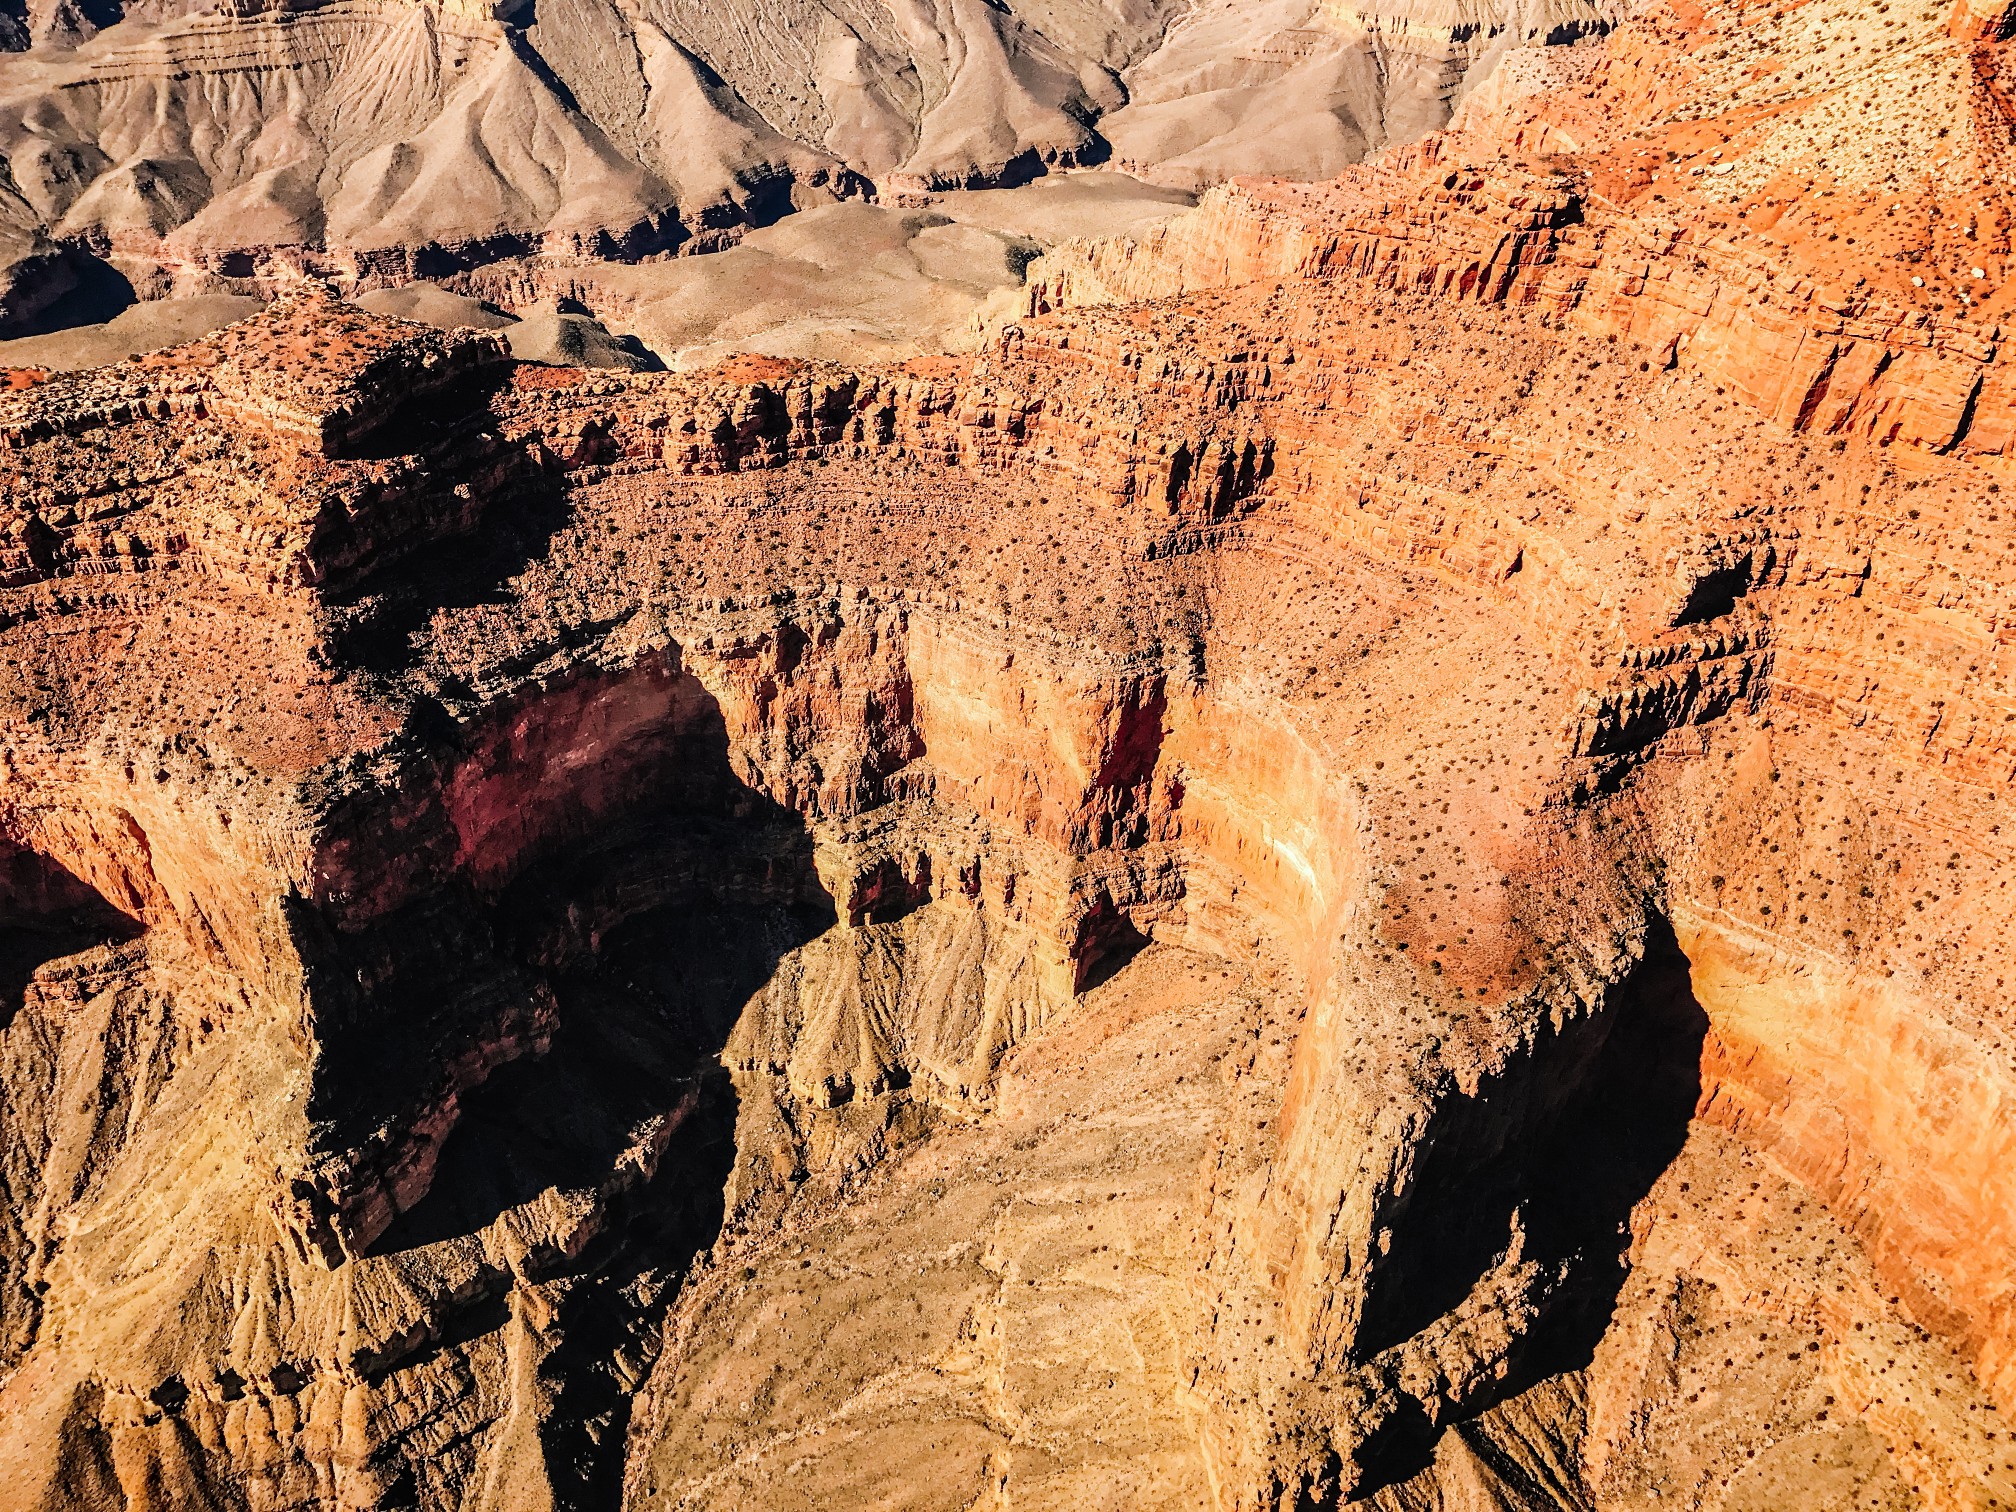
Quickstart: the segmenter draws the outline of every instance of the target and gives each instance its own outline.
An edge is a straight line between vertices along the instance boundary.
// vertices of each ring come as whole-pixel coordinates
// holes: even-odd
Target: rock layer
[[[748,358],[693,376],[515,366],[493,336],[431,332],[305,292],[187,347],[0,392],[0,464],[12,504],[0,596],[6,1005],[0,1029],[0,1467],[30,1507],[1077,1505],[1095,1493],[1165,1506],[2000,1507],[2015,1502],[2010,1051],[2000,904],[2015,698],[2001,628],[2015,575],[1999,301],[2002,18],[1896,15],[1856,53],[1819,0],[1796,11],[1648,9],[1570,82],[1474,102],[1466,127],[1319,187],[1241,182],[1146,238],[1058,253],[980,355],[857,370]],[[1888,156],[1845,159],[1790,195],[1788,132],[1815,139],[1879,79],[1913,84]]]

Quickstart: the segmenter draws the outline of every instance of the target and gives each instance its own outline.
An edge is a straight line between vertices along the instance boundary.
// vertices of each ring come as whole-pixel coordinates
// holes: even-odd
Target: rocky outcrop
[[[2010,1060],[2000,930],[2010,758],[1996,304],[2005,223],[1975,214],[1966,289],[1926,295],[1947,231],[1900,264],[1852,178],[1774,212],[1773,121],[1832,101],[1709,113],[1794,19],[1718,9],[1627,22],[1573,87],[1487,101],[1504,151],[1450,135],[1319,188],[1239,185],[1150,240],[1063,255],[983,353],[859,371],[749,357],[694,376],[515,366],[491,337],[425,331],[307,292],[181,349],[0,391],[8,542],[0,591],[0,994],[0,1462],[22,1505],[560,1507],[1053,1504],[1117,1487],[1144,1505],[1754,1507],[1846,1499],[1984,1510],[2016,1501],[2007,1251]],[[1925,203],[1951,206],[1939,92],[2000,76],[1998,28],[1904,19],[1889,77],[1925,84],[1895,150]]]

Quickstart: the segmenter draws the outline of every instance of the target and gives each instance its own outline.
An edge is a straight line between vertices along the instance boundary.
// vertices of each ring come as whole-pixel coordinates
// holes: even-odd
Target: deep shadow
[[[1076,990],[1081,993],[1090,991],[1113,978],[1148,945],[1149,940],[1126,912],[1102,894],[1080,922],[1077,943],[1072,955],[1076,963]]]
[[[1694,624],[1722,617],[1733,612],[1736,604],[1749,590],[1751,583],[1750,565],[1747,561],[1717,569],[1696,580],[1683,607],[1674,620],[1675,626]]]
[[[544,807],[543,838],[517,858],[510,884],[484,892],[465,876],[460,842],[442,820],[384,828],[381,797],[365,793],[359,812],[337,807],[330,820],[369,847],[404,850],[414,901],[351,925],[297,904],[291,922],[311,994],[318,1049],[307,1104],[323,1150],[372,1151],[382,1129],[403,1129],[442,1095],[452,1067],[487,1059],[509,1094],[485,1093],[483,1068],[454,1074],[462,1111],[428,1190],[372,1247],[378,1252],[475,1232],[533,1192],[599,1180],[638,1117],[672,1108],[683,1090],[660,1087],[711,1065],[743,1001],[791,948],[834,920],[833,901],[820,885],[805,820],[734,775],[722,711],[696,678],[645,665],[630,672],[660,704],[657,721],[633,727],[578,779],[600,795],[591,807],[567,784],[497,766],[488,722],[426,730],[442,771],[472,762],[485,776],[461,801],[511,813]],[[607,675],[563,698],[622,699],[624,675]],[[558,1122],[517,1133],[535,1099],[551,1100]],[[640,936],[676,968],[662,981],[636,956]],[[497,717],[523,729],[537,723],[538,707],[512,703]],[[535,1054],[549,993],[556,1027],[548,1054]],[[487,1125],[479,1111],[499,1097],[513,1112]]]
[[[637,370],[648,372],[662,372],[667,370],[665,362],[658,354],[649,348],[634,334],[619,334],[611,332],[611,336],[616,345],[628,355],[638,360],[643,365]]]
[[[345,459],[410,463],[392,470],[390,482],[369,483],[347,519],[332,518],[317,526],[316,555],[338,565],[321,588],[326,646],[318,653],[332,665],[388,674],[407,669],[414,663],[413,637],[436,612],[507,601],[512,580],[547,553],[552,539],[572,521],[574,509],[561,464],[540,446],[499,435],[494,406],[497,392],[511,381],[512,364],[497,361],[479,367],[440,389],[400,406],[331,452]],[[471,484],[462,494],[454,490],[459,480]]]
[[[419,545],[394,561],[362,575],[352,588],[327,593],[329,657],[333,663],[388,674],[408,669],[415,661],[414,636],[439,612],[510,601],[512,581],[546,554],[553,539],[570,524],[575,509],[558,471],[533,454],[500,454],[474,526]],[[385,440],[407,454],[448,449],[432,445],[439,439],[417,429]],[[437,476],[452,479],[457,463],[433,468]],[[482,449],[487,436],[463,444]]]
[[[57,862],[34,851],[0,842],[0,1031],[7,1028],[22,1006],[29,982],[37,970],[48,963],[98,946],[132,940],[144,931],[141,922],[113,906],[93,887]]]
[[[124,19],[124,6],[121,0],[73,0],[77,13],[93,32],[103,31],[117,24]]]
[[[1357,1358],[1366,1359],[1418,1333],[1459,1304],[1505,1250],[1515,1210],[1524,1229],[1523,1254],[1547,1264],[1568,1262],[1570,1278],[1516,1353],[1510,1373],[1482,1398],[1462,1405],[1465,1418],[1550,1376],[1589,1364],[1628,1271],[1629,1215],[1680,1152],[1700,1094],[1700,1058],[1708,1020],[1691,991],[1688,964],[1666,920],[1653,921],[1640,965],[1608,994],[1604,1010],[1549,1037],[1505,1077],[1445,1106],[1424,1136],[1425,1150],[1408,1199],[1394,1217],[1392,1251],[1369,1279]],[[1436,1434],[1424,1414],[1412,1432],[1396,1430],[1378,1446],[1364,1490],[1406,1479],[1431,1462]]]
[[[735,879],[720,877],[722,896],[708,897],[707,867],[694,859],[707,840],[721,847],[713,858],[723,873],[741,869],[741,845],[775,856],[804,831],[771,818],[748,824],[754,835],[732,836],[721,823],[696,816],[694,840],[666,845],[667,867],[654,878],[639,854],[593,853],[630,887],[659,894],[550,976],[560,1023],[547,1054],[506,1063],[464,1099],[461,1117],[443,1147],[429,1192],[372,1247],[376,1253],[408,1249],[475,1231],[547,1189],[584,1190],[604,1185],[639,1128],[658,1118],[678,1116],[685,1131],[698,1115],[680,1110],[691,1099],[704,1107],[712,1093],[705,1083],[723,1078],[718,1056],[744,1005],[773,973],[780,959],[832,923],[832,913],[805,902],[796,883],[772,902],[734,901]],[[578,907],[584,900],[557,890],[537,900],[560,911]],[[677,818],[665,815],[639,828],[662,833],[677,826]],[[609,889],[588,907],[610,908]],[[536,879],[526,879],[524,892],[543,891]]]
[[[666,812],[623,828],[624,834],[527,875],[499,905],[503,945],[532,962],[548,961],[560,1023],[547,1054],[507,1064],[467,1097],[462,1118],[446,1143],[429,1193],[376,1246],[389,1251],[473,1231],[544,1192],[600,1194],[605,1212],[584,1250],[527,1256],[528,1277],[576,1277],[563,1305],[558,1347],[542,1367],[555,1403],[541,1429],[558,1504],[575,1512],[609,1512],[618,1506],[634,1378],[624,1372],[651,1358],[680,1279],[719,1234],[735,1151],[737,1099],[719,1055],[742,1010],[786,954],[833,924],[833,906],[818,889],[807,831],[798,816],[754,801],[741,819]],[[640,1166],[650,1173],[630,1184],[618,1172]],[[664,1140],[662,1153],[637,1159],[654,1138]]]
[[[415,903],[346,930],[322,915],[293,920],[310,965],[319,1051],[309,1110],[333,1151],[365,1148],[377,1128],[409,1124],[450,1066],[551,991],[553,1028],[545,1053],[522,1049],[465,1092],[424,1193],[368,1246],[371,1256],[395,1255],[481,1231],[525,1204],[560,1201],[573,1212],[515,1266],[530,1281],[561,1281],[556,1350],[542,1366],[553,1406],[540,1427],[560,1507],[608,1512],[619,1504],[630,1397],[656,1349],[661,1322],[693,1260],[718,1238],[735,1150],[736,1095],[720,1053],[744,1006],[788,953],[835,923],[834,902],[819,883],[808,824],[736,776],[722,711],[687,673],[668,685],[665,719],[602,757],[621,766],[582,774],[581,782],[631,795],[621,811],[580,818],[521,862],[508,886],[482,893],[463,876],[452,840],[411,827],[399,841],[441,868],[438,882]],[[361,1366],[381,1376],[495,1331],[508,1318],[508,1277],[460,1301],[437,1337]],[[495,802],[552,804],[566,816],[574,795],[550,785],[508,783]],[[467,733],[444,726],[427,736],[449,762]]]
[[[1607,35],[1613,24],[1601,18],[1558,23],[1545,34],[1545,45],[1551,47],[1566,46],[1590,37],[1601,37]]]
[[[5,334],[9,338],[50,335],[81,326],[103,324],[137,302],[138,296],[130,282],[109,263],[81,251],[71,250],[63,256],[74,277],[69,288],[44,308],[20,320],[8,323]]]
[[[380,459],[437,452],[490,428],[492,400],[510,381],[510,364],[492,361],[470,371],[455,380],[398,405],[366,427],[331,445],[330,455],[344,459]],[[475,460],[455,457],[456,462]]]

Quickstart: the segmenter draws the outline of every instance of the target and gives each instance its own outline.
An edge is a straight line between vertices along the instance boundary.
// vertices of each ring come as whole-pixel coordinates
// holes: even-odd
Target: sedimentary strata
[[[8,997],[0,1030],[0,1467],[20,1504],[43,1507],[1078,1505],[1095,1496],[1161,1506],[2000,1507],[2016,1502],[2011,1057],[2003,932],[2016,701],[2004,646],[2016,568],[2001,309],[2004,18],[1897,11],[1876,58],[1901,93],[1892,145],[1788,193],[1790,120],[1810,147],[1875,66],[1817,1],[1796,11],[1653,9],[1619,29],[1585,76],[1490,103],[1495,115],[1314,189],[1242,182],[1146,239],[1056,253],[980,355],[858,370],[745,358],[700,375],[590,373],[512,364],[495,340],[370,317],[312,289],[191,346],[0,392]],[[1724,96],[1791,72],[1811,93]]]

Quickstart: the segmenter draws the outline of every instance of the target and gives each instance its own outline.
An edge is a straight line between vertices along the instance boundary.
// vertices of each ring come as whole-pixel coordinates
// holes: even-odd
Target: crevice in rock
[[[1751,584],[1751,562],[1746,558],[1740,562],[1711,571],[1695,581],[1685,603],[1673,620],[1676,627],[1717,619],[1734,612],[1737,601],[1749,591]]]
[[[684,747],[682,769],[659,784],[682,795],[667,806],[607,823],[583,839],[542,850],[492,902],[469,901],[505,969],[550,986],[552,1023],[545,1043],[506,1061],[461,1095],[452,1130],[442,1142],[425,1190],[364,1252],[389,1258],[482,1235],[498,1236],[514,1258],[500,1288],[476,1296],[421,1354],[383,1366],[394,1371],[523,1319],[536,1335],[541,1396],[538,1433],[556,1506],[572,1512],[604,1512],[618,1506],[631,1399],[655,1358],[662,1319],[687,1271],[720,1235],[734,1156],[737,1098],[720,1053],[745,1005],[790,953],[835,924],[835,903],[819,883],[807,821],[731,778],[717,710]]]
[[[95,888],[54,859],[22,847],[0,842],[0,1032],[5,1030],[22,1007],[24,996],[37,970],[48,963],[102,945],[132,941],[144,931],[141,922],[116,907]]]
[[[1531,1290],[1540,1316],[1513,1348],[1510,1369],[1468,1400],[1450,1404],[1465,1418],[1546,1378],[1587,1366],[1626,1275],[1630,1212],[1680,1152],[1701,1093],[1701,1051],[1709,1023],[1691,988],[1688,962],[1664,917],[1652,919],[1638,966],[1608,991],[1596,1011],[1551,1030],[1507,1072],[1446,1105],[1426,1132],[1410,1191],[1391,1221],[1388,1251],[1369,1276],[1357,1355],[1363,1360],[1400,1346],[1460,1309],[1481,1277],[1511,1266],[1535,1266]],[[1426,1466],[1440,1429],[1425,1413],[1396,1419],[1369,1449],[1366,1489],[1404,1479]]]
[[[1085,914],[1079,926],[1078,944],[1071,954],[1075,964],[1075,990],[1079,993],[1089,992],[1111,979],[1148,945],[1149,937],[1110,898],[1102,895]]]

